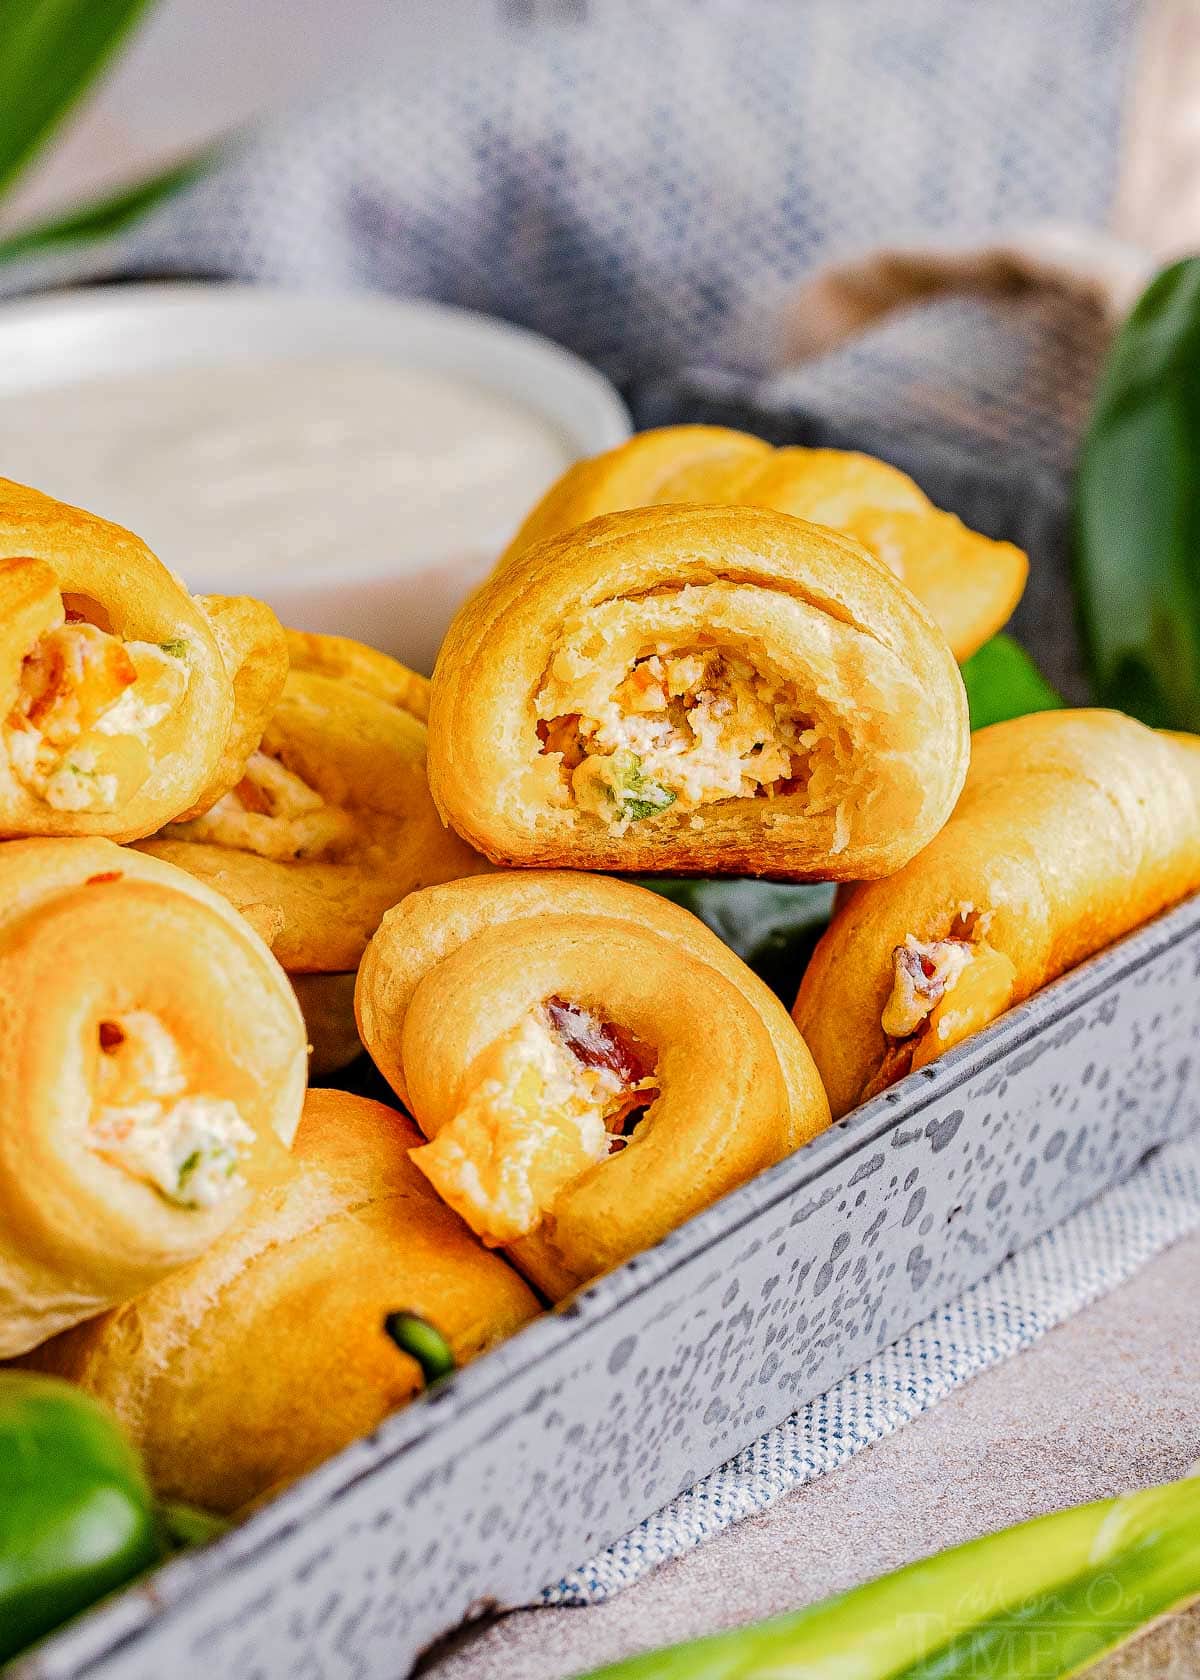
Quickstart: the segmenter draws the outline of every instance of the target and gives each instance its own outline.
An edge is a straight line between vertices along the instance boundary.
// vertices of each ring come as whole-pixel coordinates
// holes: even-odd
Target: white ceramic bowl
[[[266,598],[287,624],[355,636],[427,671],[454,608],[492,562],[528,506],[569,461],[614,446],[630,434],[629,417],[611,384],[581,360],[537,334],[456,308],[362,294],[325,296],[246,286],[191,282],[104,287],[60,292],[0,306],[0,474],[37,483],[37,488],[84,505],[137,531],[198,592],[247,592]],[[343,529],[369,515],[372,462],[353,487],[354,517],[332,505],[328,510],[329,535],[294,563],[269,553],[273,513],[287,514],[279,461],[256,463],[253,438],[242,456],[221,436],[219,411],[194,439],[159,430],[155,396],[164,370],[235,365],[291,364],[341,357],[426,375],[449,375],[524,411],[546,435],[534,464],[526,456],[519,504],[492,518],[492,503],[468,542],[451,529],[403,530],[391,512],[369,541],[340,540]],[[84,383],[139,375],[133,393],[102,407],[80,397]],[[220,538],[220,517],[260,527],[258,545],[231,558]],[[291,470],[321,469],[319,427],[297,447]],[[35,447],[24,419],[42,412],[42,435]],[[65,423],[45,426],[46,405]]]

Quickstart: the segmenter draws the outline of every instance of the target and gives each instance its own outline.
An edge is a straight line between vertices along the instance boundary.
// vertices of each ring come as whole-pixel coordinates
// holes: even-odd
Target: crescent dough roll
[[[1200,886],[1200,739],[1159,734],[1118,713],[1097,710],[1038,714],[995,725],[974,736],[972,765],[955,813],[936,839],[895,877],[844,892],[803,978],[794,1012],[826,1084],[835,1118],[937,1056],[1088,956]]]
[[[97,839],[15,841],[0,847],[0,1357],[24,1351],[63,1328],[131,1297],[203,1252],[244,1208],[252,1185],[280,1171],[300,1114],[306,1073],[303,1022],[286,978],[256,936],[223,900],[171,866]]]
[[[963,661],[1006,623],[1023,592],[1028,569],[1027,555],[1011,543],[991,540],[934,506],[910,477],[889,463],[858,452],[791,446],[777,449],[751,435],[719,427],[689,425],[642,432],[614,449],[571,466],[529,515],[500,563],[526,548],[602,514],[628,508],[681,502],[732,503],[770,508],[837,529],[860,540],[895,572],[929,611],[958,659]]]
[[[422,1389],[422,1369],[383,1332],[384,1316],[395,1310],[411,1310],[441,1331],[461,1364],[513,1333],[538,1313],[538,1302],[516,1273],[498,1256],[487,1253],[432,1191],[407,1156],[420,1137],[407,1118],[380,1104],[337,1091],[310,1091],[286,1178],[263,1192],[240,1220],[197,1263],[157,1284],[137,1300],[56,1339],[27,1362],[73,1379],[108,1405],[143,1456],[158,1492],[228,1513],[304,1473],[376,1425]]]
[[[426,728],[408,706],[424,707],[427,685],[397,662],[347,639],[287,633],[293,663],[282,697],[238,784],[198,820],[170,825],[140,849],[179,865],[221,893],[250,919],[289,974],[327,981],[301,988],[314,1044],[314,1074],[343,1066],[353,1045],[352,973],[383,912],[414,888],[487,868],[486,862],[441,824],[430,798],[425,771]]]
[[[236,781],[279,695],[287,671],[283,630],[265,605],[236,597],[194,598],[135,536],[110,523],[6,480],[0,480],[0,835],[101,835],[125,841],[151,833],[167,820],[204,808]]]
[[[288,654],[292,670],[303,670],[341,679],[424,722],[428,716],[430,683],[428,679],[380,651],[347,637],[287,629],[286,634]]]
[[[823,527],[753,508],[686,506],[612,514],[520,554],[466,602],[451,625],[434,673],[430,715],[430,785],[442,815],[495,862],[634,871],[758,874],[787,879],[861,879],[893,872],[930,839],[948,815],[965,773],[969,747],[966,701],[958,671],[942,635],[895,576],[857,544]]]
[[[475,878],[428,889],[407,899],[385,917],[363,960],[356,993],[360,1032],[376,1063],[432,1141],[413,1156],[438,1190],[489,1245],[506,1244],[519,1267],[552,1299],[630,1257],[827,1126],[828,1104],[803,1041],[774,995],[696,917],[641,887],[601,877],[533,872]]]

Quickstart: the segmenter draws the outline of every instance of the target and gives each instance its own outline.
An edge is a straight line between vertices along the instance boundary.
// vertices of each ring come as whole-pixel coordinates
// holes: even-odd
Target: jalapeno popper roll
[[[411,1399],[423,1386],[422,1366],[388,1338],[383,1321],[394,1312],[416,1314],[462,1364],[518,1329],[539,1311],[535,1298],[514,1270],[484,1250],[407,1157],[420,1136],[405,1117],[377,1103],[337,1091],[309,1092],[285,1178],[264,1191],[242,1217],[196,1264],[159,1283],[138,1299],[60,1337],[39,1351],[29,1363],[75,1380],[109,1406],[140,1451],[158,1492],[226,1513],[305,1473]]]
[[[356,997],[366,1047],[431,1141],[412,1156],[437,1189],[489,1245],[506,1245],[519,1267],[555,1299],[645,1247],[729,1190],[789,1153],[829,1124],[826,1099],[803,1040],[772,993],[691,913],[637,886],[590,875],[502,874],[442,885],[411,896],[386,916],[363,959]]]
[[[936,1057],[1068,969],[1200,886],[1200,739],[1159,734],[1120,714],[1100,711],[1046,712],[995,725],[975,735],[971,768],[960,800],[948,824],[923,852],[891,879],[855,887],[843,894],[800,985],[794,1016],[812,1050],[837,1117]]]
[[[799,447],[774,448],[756,437],[725,428],[690,425],[647,431],[598,456],[572,465],[529,515],[502,560],[599,515],[635,507],[685,502],[730,503],[770,508],[840,530],[864,543],[904,581],[939,625],[957,658],[963,661],[1007,622],[1023,591],[1029,565],[1024,552],[1012,544],[989,539],[933,505],[912,479],[891,464],[857,452]]]
[[[951,810],[966,770],[969,739],[963,684],[943,636],[891,572],[856,543],[820,526],[754,508],[689,506],[616,513],[523,552],[488,581],[459,611],[437,660],[430,707],[430,784],[441,813],[468,841],[498,862],[637,871],[758,874],[787,879],[859,879],[893,872],[930,839]]]
[[[137,538],[117,526],[6,480],[0,480],[0,835],[99,835],[126,841],[151,833],[164,822],[205,807],[233,784],[277,698],[287,670],[282,628],[263,604],[219,596],[197,601]]]
[[[248,917],[290,975],[303,980],[298,988],[314,1044],[313,1071],[319,1075],[344,1064],[354,1055],[353,971],[383,912],[414,888],[487,868],[486,862],[439,822],[426,782],[425,681],[385,656],[346,639],[287,632],[291,667],[282,696],[237,785],[198,819],[170,825],[140,849],[178,865],[220,892]]]
[[[254,1185],[280,1170],[299,1117],[306,1069],[303,1022],[286,978],[260,941],[224,900],[168,865],[98,839],[16,841],[0,847],[0,1357],[24,1351],[61,1329],[132,1296],[204,1251],[243,1209]]]
[[[425,722],[428,716],[430,681],[384,653],[347,637],[287,629],[287,647],[291,668],[340,679]]]

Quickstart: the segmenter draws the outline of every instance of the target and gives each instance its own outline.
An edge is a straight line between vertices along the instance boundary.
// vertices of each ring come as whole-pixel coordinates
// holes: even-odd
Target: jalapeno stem
[[[227,1519],[186,1503],[175,1501],[166,1501],[159,1504],[159,1518],[166,1543],[171,1550],[182,1550],[204,1545],[228,1532],[232,1525]]]
[[[425,1319],[409,1311],[398,1311],[390,1314],[384,1320],[385,1332],[400,1350],[415,1359],[420,1366],[427,1387],[456,1370],[456,1362],[452,1349],[444,1336]]]

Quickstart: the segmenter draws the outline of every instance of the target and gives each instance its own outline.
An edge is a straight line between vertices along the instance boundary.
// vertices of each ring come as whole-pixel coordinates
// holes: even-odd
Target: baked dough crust
[[[282,627],[262,603],[227,597],[191,598],[185,587],[136,536],[102,519],[8,480],[0,480],[0,721],[11,718],[17,706],[24,664],[44,633],[61,623],[65,605],[121,641],[175,650],[187,685],[168,715],[125,744],[145,754],[128,793],[106,809],[56,808],[17,775],[6,732],[0,754],[0,835],[102,835],[122,842],[142,837],[180,815],[205,808],[241,777],[242,767],[279,695],[287,665]]]
[[[21,1353],[62,1329],[130,1297],[201,1254],[240,1213],[255,1186],[282,1171],[302,1106],[306,1067],[304,1025],[287,979],[260,941],[224,900],[172,866],[101,839],[39,839],[0,845],[0,1356]],[[169,1033],[185,1070],[186,1092],[232,1103],[254,1137],[239,1164],[240,1178],[212,1206],[180,1206],[94,1148],[87,1126],[97,1107],[103,1023],[124,1020],[148,1013]]]
[[[285,632],[290,669],[308,671],[341,679],[424,722],[428,716],[430,680],[383,653],[348,637],[289,629]]]
[[[1014,975],[1010,995],[984,1014],[990,1019],[1200,886],[1200,738],[1162,734],[1114,711],[1052,711],[991,726],[975,734],[971,767],[959,802],[947,825],[922,853],[890,879],[845,889],[800,985],[793,1015],[814,1054],[837,1118],[855,1106],[880,1069],[888,1046],[880,1021],[893,985],[893,953],[911,935],[921,941],[943,940],[964,917],[980,925],[986,945],[1010,959]]]
[[[285,1178],[262,1193],[239,1221],[196,1264],[162,1281],[139,1299],[54,1340],[28,1362],[72,1379],[107,1404],[142,1455],[158,1493],[229,1513],[295,1479],[376,1426],[423,1387],[419,1366],[390,1342],[382,1327],[386,1313],[412,1310],[442,1331],[461,1364],[513,1333],[537,1314],[539,1304],[515,1271],[476,1242],[464,1224],[437,1197],[407,1155],[420,1136],[405,1117],[381,1104],[333,1090],[310,1091]]]
[[[532,872],[505,873],[448,883],[411,896],[386,915],[361,964],[356,1001],[361,1037],[384,1075],[431,1139],[453,1118],[480,1055],[530,1008],[558,994],[615,1022],[657,1049],[659,1097],[622,1152],[595,1164],[559,1194],[541,1228],[511,1245],[510,1253],[525,1274],[554,1299],[644,1248],[739,1184],[800,1146],[830,1123],[827,1102],[807,1048],[775,996],[697,917],[646,889],[600,876]]]
[[[171,825],[139,848],[187,870],[225,897],[245,914],[290,974],[342,974],[353,971],[383,912],[415,888],[488,868],[487,862],[441,824],[429,794],[426,776],[426,727],[410,705],[423,709],[427,685],[397,662],[350,640],[288,631],[288,650],[295,661],[261,741],[261,755],[299,781],[281,794],[312,804],[291,827],[284,807],[245,813],[241,788],[198,822]],[[255,800],[250,789],[250,804],[273,806],[274,795]],[[251,759],[246,772],[253,780],[259,760]]]
[[[966,699],[953,655],[927,613],[883,564],[852,540],[820,526],[757,508],[691,505],[611,514],[519,553],[463,605],[448,632],[435,669],[430,708],[429,780],[443,819],[497,863],[633,872],[740,873],[787,879],[864,879],[892,873],[929,841],[948,816],[965,776],[969,745]],[[622,828],[580,806],[563,757],[546,736],[548,710],[582,713],[604,706],[646,656],[700,648],[734,656],[792,696],[793,711],[812,721],[804,768],[792,790],[669,805]]]
[[[288,635],[270,607],[255,598],[208,595],[196,598],[213,631],[233,686],[234,710],[230,729],[214,776],[190,810],[181,812],[171,820],[183,822],[202,814],[242,779],[249,758],[258,749],[264,732],[282,696],[289,668]]]
[[[961,662],[1006,623],[1021,596],[1029,569],[1026,554],[1011,543],[991,540],[935,506],[908,475],[886,462],[858,452],[790,446],[776,449],[759,438],[723,427],[687,425],[647,431],[600,455],[572,465],[529,515],[501,559],[502,565],[520,551],[600,515],[634,507],[684,502],[731,503],[764,507],[833,527],[861,541],[892,569],[927,608]]]

